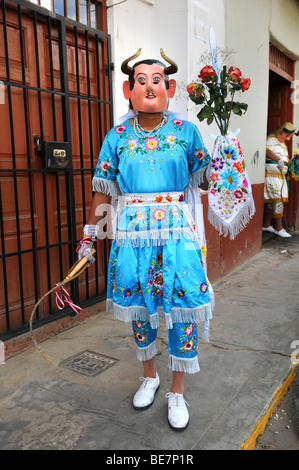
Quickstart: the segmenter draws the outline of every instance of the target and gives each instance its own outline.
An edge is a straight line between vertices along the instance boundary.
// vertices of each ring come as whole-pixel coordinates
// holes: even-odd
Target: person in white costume
[[[288,188],[285,176],[288,170],[289,161],[290,161],[287,147],[285,142],[290,141],[294,135],[295,129],[292,123],[285,122],[273,133],[268,136],[266,144],[266,163],[265,174],[264,201],[265,205],[263,231],[274,233],[279,236],[284,238],[292,236],[283,228],[283,219],[284,205],[288,200]],[[271,224],[272,218],[275,222],[275,228]]]

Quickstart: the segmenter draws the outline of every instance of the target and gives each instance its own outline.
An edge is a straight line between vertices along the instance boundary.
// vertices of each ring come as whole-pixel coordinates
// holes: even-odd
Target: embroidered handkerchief
[[[243,153],[239,141],[234,134],[230,132],[225,136],[220,135],[216,138],[212,158],[208,194],[209,206],[208,215],[208,219],[213,226],[222,234],[226,236],[230,233],[230,238],[234,239],[247,224],[255,212],[255,208],[251,186],[245,167],[245,163]]]

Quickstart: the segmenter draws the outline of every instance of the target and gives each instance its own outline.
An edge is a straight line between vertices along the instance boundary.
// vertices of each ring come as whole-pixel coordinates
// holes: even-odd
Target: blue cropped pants
[[[168,366],[170,370],[174,371],[192,373],[199,372],[198,355],[198,344],[197,323],[174,323],[172,328],[168,330],[168,345],[169,359]],[[133,321],[132,323],[134,336],[137,347],[137,360],[144,361],[152,359],[157,353],[155,342],[157,337],[158,329],[152,329],[149,322]]]

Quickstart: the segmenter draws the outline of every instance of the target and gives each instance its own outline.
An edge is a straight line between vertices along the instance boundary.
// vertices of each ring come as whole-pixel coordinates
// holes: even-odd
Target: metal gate
[[[91,180],[103,138],[112,125],[112,116],[110,36],[23,0],[0,0],[0,235],[0,338],[5,339],[26,331],[32,310],[39,298],[64,278],[67,272],[76,259],[76,247],[87,219],[92,197]],[[98,241],[97,246],[97,261],[76,280],[71,283],[71,298],[84,307],[105,298],[106,287],[107,241]],[[38,309],[34,327],[55,319],[59,316],[53,297],[48,296]]]

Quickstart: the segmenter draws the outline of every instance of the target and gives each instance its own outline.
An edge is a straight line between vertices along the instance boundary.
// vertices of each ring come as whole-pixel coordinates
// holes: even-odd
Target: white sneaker
[[[290,235],[284,228],[279,231],[275,230],[275,234],[281,237],[288,238],[286,237],[290,237],[293,235]]]
[[[175,393],[169,392],[165,396],[168,400],[168,422],[171,427],[176,430],[184,430],[188,426],[189,420],[189,414],[187,409],[186,404],[189,406],[185,400],[182,394]]]
[[[275,233],[275,229],[271,226],[267,227],[263,227],[263,229],[261,229],[265,232],[268,232]]]
[[[156,371],[156,378],[144,377],[138,378],[143,382],[139,389],[134,396],[133,401],[133,407],[138,410],[146,409],[150,407],[154,400],[155,394],[159,388],[160,382],[159,377]]]

